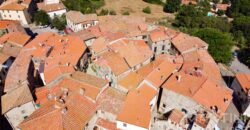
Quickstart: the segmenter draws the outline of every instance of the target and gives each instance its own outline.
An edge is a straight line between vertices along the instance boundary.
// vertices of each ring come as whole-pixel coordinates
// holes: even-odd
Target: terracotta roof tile
[[[190,50],[200,48],[204,48],[208,47],[207,43],[206,43],[197,37],[190,36],[186,34],[180,32],[179,34],[175,36],[172,40],[173,45],[175,46],[180,53],[184,53]]]
[[[248,93],[250,88],[250,75],[248,74],[242,73],[238,73],[235,75],[237,80],[245,92]]]
[[[10,92],[8,92],[1,97],[2,105],[1,103],[2,108],[2,112],[1,113],[3,114],[7,112],[11,109],[23,104],[27,103],[34,100],[33,99],[33,98],[30,91],[29,87],[25,84],[24,84],[19,87],[15,89]]]
[[[98,19],[96,14],[83,14],[79,11],[70,11],[66,13],[66,18],[75,23],[76,24],[77,24],[90,21],[97,21]]]
[[[61,3],[55,4],[46,4],[43,2],[41,3],[37,3],[38,8],[41,10],[43,10],[47,12],[53,12],[54,11],[66,9],[66,8],[63,3],[59,2]]]
[[[96,126],[97,125],[108,130],[118,130],[116,127],[116,123],[115,122],[111,122],[111,121],[100,118],[98,118],[96,122]]]
[[[169,114],[168,119],[176,123],[180,123],[180,122],[184,116],[184,115],[181,111],[177,109],[173,109],[172,111],[171,109],[170,116]]]
[[[8,25],[15,23],[19,23],[19,21],[11,20],[0,20],[0,29],[5,29],[9,26]]]
[[[125,102],[124,106],[122,110],[119,114],[117,118],[117,120],[138,126],[148,129],[149,127],[150,122],[151,118],[151,112],[150,108],[149,103],[157,93],[157,91],[150,87],[145,84],[138,89],[139,90],[131,91],[129,92]]]
[[[25,9],[26,9],[26,7],[22,5],[15,2],[12,2],[12,3],[0,6],[0,10],[17,10],[21,11]]]

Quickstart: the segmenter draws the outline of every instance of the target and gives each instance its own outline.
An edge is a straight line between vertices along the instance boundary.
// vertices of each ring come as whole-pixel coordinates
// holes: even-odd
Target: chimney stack
[[[85,89],[84,88],[80,88],[80,92],[79,90],[80,95],[84,95]]]
[[[179,83],[181,80],[181,75],[177,75],[177,79]]]

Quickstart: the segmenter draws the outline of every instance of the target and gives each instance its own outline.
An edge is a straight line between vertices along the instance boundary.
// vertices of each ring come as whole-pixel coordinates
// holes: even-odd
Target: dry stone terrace
[[[5,93],[1,99],[4,110],[2,112],[14,129],[31,130],[58,129],[58,130],[105,129],[140,130],[152,130],[156,128],[163,129],[182,129],[201,130],[214,129],[228,108],[232,100],[233,91],[223,83],[218,66],[208,52],[208,44],[200,39],[169,28],[146,23],[144,18],[132,16],[103,16],[95,18],[98,22],[78,29],[75,25],[72,33],[64,36],[50,32],[42,33],[24,45],[16,59],[9,69],[6,78],[4,87]],[[66,15],[72,15],[73,11]],[[70,22],[69,28],[73,27]]]

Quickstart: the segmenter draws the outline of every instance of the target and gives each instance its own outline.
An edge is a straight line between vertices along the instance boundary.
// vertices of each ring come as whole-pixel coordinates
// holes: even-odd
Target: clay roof
[[[161,87],[161,85],[176,71],[180,69],[176,67],[176,65],[168,61],[163,61],[160,65],[151,72],[146,78],[146,80],[150,82],[157,88]]]
[[[149,103],[157,93],[157,91],[150,87],[145,84],[138,88],[138,90],[132,91],[129,92],[125,102],[122,110],[119,114],[117,118],[118,121],[121,121],[130,124],[148,129],[149,127],[150,122],[151,118],[151,112],[150,108]]]
[[[70,11],[66,13],[66,18],[73,22],[73,23],[77,24],[90,21],[97,21],[98,19],[96,14],[83,14],[79,11]]]
[[[34,100],[33,99],[33,98],[30,91],[29,87],[25,84],[24,84],[19,87],[18,87],[15,89],[9,92],[8,92],[1,97],[1,103],[2,101],[1,107],[2,105],[2,111],[1,113],[3,114],[7,112],[11,109],[19,106],[20,105],[27,103]]]
[[[237,80],[242,88],[245,92],[246,93],[248,93],[250,88],[250,75],[248,74],[242,73],[238,73],[235,75]]]
[[[44,64],[44,71],[45,81],[47,85],[49,83],[60,76],[64,74],[70,73],[75,71],[73,66],[77,65],[79,60],[85,52],[87,48],[83,41],[78,37],[74,36],[62,36],[52,33],[45,33],[40,36],[36,38],[31,42],[27,45],[27,48],[33,49],[32,54],[34,58],[39,58],[45,61],[44,62],[40,64]]]
[[[103,52],[103,51],[108,49],[107,46],[108,43],[107,42],[105,38],[104,37],[100,37],[96,39],[93,43],[90,48],[91,48],[91,49],[95,54],[99,54],[99,53]]]
[[[184,113],[177,109],[173,109],[172,111],[171,109],[170,116],[169,114],[168,119],[176,123],[180,123],[180,122],[184,116]]]
[[[10,57],[9,55],[6,55],[2,53],[0,53],[0,64],[2,64],[6,62]]]
[[[0,29],[5,29],[9,26],[8,25],[15,23],[19,23],[19,21],[11,20],[0,20]]]
[[[102,118],[98,118],[96,122],[96,126],[97,125],[108,130],[118,130],[116,127],[116,123],[114,122],[112,122],[108,120]]]
[[[153,53],[150,49],[148,45],[142,40],[132,40],[123,39],[116,41],[109,46],[113,51],[118,52],[121,56],[125,58],[126,62],[128,63],[131,68],[146,61],[147,60],[152,57]]]
[[[103,91],[99,97],[97,101],[98,107],[98,109],[103,111],[111,113],[115,115],[118,115],[120,112],[124,104],[124,102],[126,98],[126,94],[114,88],[110,87],[109,87]]]
[[[19,125],[20,128],[24,130],[36,129],[37,130],[51,129],[62,130],[78,130],[83,129],[86,124],[92,117],[95,114],[96,108],[95,104],[91,101],[77,93],[69,93],[69,95],[64,99],[65,103],[60,103],[62,102],[52,100],[43,105],[40,109],[37,110],[33,113]]]
[[[107,85],[108,84],[106,80],[90,75],[79,71],[75,71],[71,76],[72,78],[85,83],[92,85],[96,87],[101,88]]]
[[[202,76],[196,76],[188,74],[186,74],[183,72],[179,72],[175,74],[168,80],[166,82],[163,86],[163,88],[173,91],[180,94],[191,98],[208,109],[210,110],[210,106],[214,106],[218,107],[219,111],[217,114],[220,118],[222,116],[228,107],[232,99],[232,90],[229,89],[224,86],[219,85],[215,82]],[[178,77],[180,77],[179,80],[178,82]]]
[[[14,62],[11,66],[8,72],[5,80],[4,91],[5,92],[9,91],[16,88],[20,86],[20,83],[23,83],[27,81],[28,74],[29,70],[29,67],[31,59],[31,53],[28,51],[23,51],[25,50],[21,51],[17,58],[16,58]]]
[[[229,6],[230,8],[230,5],[228,4],[216,4],[216,8],[218,8],[220,10],[226,11]]]
[[[37,3],[38,8],[41,10],[43,10],[47,12],[51,12],[61,10],[66,9],[66,8],[63,3],[59,2],[61,3],[53,4],[46,4],[43,2],[39,3]]]
[[[156,42],[166,40],[170,40],[170,38],[165,32],[165,30],[161,30],[157,29],[155,31],[154,29],[151,33],[150,31],[150,35],[149,35],[151,40],[154,42]]]
[[[182,0],[181,3],[187,5],[191,3],[191,4],[196,5],[198,3],[194,0]]]
[[[22,47],[23,46],[29,41],[31,37],[29,35],[25,34],[22,32],[11,32],[6,34],[4,35],[6,36],[2,36],[0,39],[0,44],[4,44],[5,42],[9,42],[17,45]]]
[[[181,59],[174,56],[173,57],[169,55],[165,54],[163,55],[161,55],[157,56],[155,60],[148,64],[142,67],[136,71],[135,72],[131,72],[126,76],[118,81],[118,84],[127,89],[130,90],[137,88],[140,83],[145,79],[146,79],[152,83],[156,87],[160,87],[161,85],[172,73],[176,68],[177,70],[181,67],[182,63]],[[175,59],[175,63],[173,63],[173,59]]]
[[[183,54],[184,62],[182,69],[182,71],[186,72],[187,73],[191,73],[199,75],[207,76],[207,77],[216,81],[217,82],[221,82],[222,80],[219,68],[216,63],[208,52],[207,50],[200,49],[198,50]]]
[[[175,36],[172,40],[172,43],[175,47],[180,53],[184,53],[193,49],[204,48],[205,48],[209,45],[208,44],[200,39],[201,38],[190,36],[188,35],[183,33],[179,33],[179,34]]]
[[[112,51],[108,51],[104,53],[100,56],[101,57],[96,60],[98,61],[93,61],[97,64],[103,67],[107,67],[111,68],[112,72],[117,76],[129,70],[129,67],[124,58],[118,53]]]
[[[0,10],[17,10],[21,11],[25,9],[26,9],[26,7],[22,5],[15,2],[14,2],[0,6]]]
[[[88,30],[83,30],[76,32],[69,34],[73,36],[78,36],[79,37],[84,41],[91,39],[96,38],[96,35],[90,31]]]

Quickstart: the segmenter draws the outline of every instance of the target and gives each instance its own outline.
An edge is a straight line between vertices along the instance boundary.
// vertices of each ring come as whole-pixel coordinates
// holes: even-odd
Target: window
[[[157,50],[157,47],[154,47],[154,52],[158,51]]]
[[[11,18],[11,15],[8,16]]]
[[[20,18],[20,15],[18,15],[18,18]]]
[[[163,51],[165,49],[165,45],[163,45],[162,48]]]
[[[166,106],[164,103],[163,105],[164,109]]]
[[[122,124],[124,125],[122,126],[127,127],[127,124],[125,123]]]

